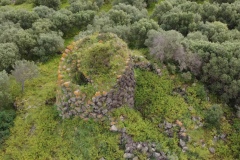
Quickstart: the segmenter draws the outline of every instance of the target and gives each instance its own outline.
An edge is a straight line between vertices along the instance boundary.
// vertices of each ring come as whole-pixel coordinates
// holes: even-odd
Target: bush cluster
[[[159,27],[155,21],[151,19],[148,18],[148,14],[146,9],[143,7],[137,7],[138,5],[134,3],[139,1],[126,1],[122,2],[121,3],[117,1],[113,4],[115,4],[109,12],[100,14],[95,16],[92,25],[88,25],[87,30],[88,31],[82,32],[75,38],[78,39],[86,35],[91,34],[95,32],[111,32],[117,34],[117,35],[128,43],[130,47],[140,48],[145,46],[144,42],[147,37],[147,32],[152,29],[156,30],[160,28]],[[131,5],[134,4],[136,5]]]
[[[45,61],[50,56],[60,52],[64,47],[64,42],[63,37],[67,35],[68,32],[71,32],[72,27],[83,28],[92,21],[98,9],[98,6],[90,1],[76,0],[70,2],[70,5],[67,9],[53,10],[58,8],[54,7],[53,1],[43,1],[39,0],[35,1],[37,5],[41,5],[34,8],[33,7],[33,11],[29,11],[22,9],[13,9],[8,7],[4,7],[0,8],[0,61],[1,63],[0,67],[0,71],[11,68],[11,66],[15,61],[20,59],[35,60],[40,60]]]
[[[220,95],[222,100],[233,105],[236,104],[240,104],[240,91],[239,48],[239,38],[240,12],[239,14],[240,4],[238,0],[232,3],[221,3],[221,4],[205,2],[201,4],[184,0],[180,1],[172,0],[170,1],[164,1],[157,5],[152,16],[156,19],[163,30],[153,31],[148,32],[148,38],[145,43],[148,47],[152,55],[157,59],[165,63],[172,63],[176,65],[180,71],[189,71],[204,82],[213,93]]]

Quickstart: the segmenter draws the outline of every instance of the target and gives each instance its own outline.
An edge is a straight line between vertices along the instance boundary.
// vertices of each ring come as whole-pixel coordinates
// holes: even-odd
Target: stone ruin
[[[58,86],[56,100],[56,104],[62,118],[69,118],[73,116],[78,116],[84,119],[92,118],[95,119],[103,120],[107,117],[107,113],[113,109],[126,105],[130,107],[134,107],[134,97],[135,81],[134,77],[133,64],[126,44],[115,35],[108,33],[106,34],[96,34],[91,37],[87,37],[80,40],[69,45],[63,54],[61,60],[59,64],[58,77]],[[81,85],[87,85],[91,87],[95,86],[95,81],[90,78],[89,79],[90,75],[86,75],[81,69],[81,62],[85,60],[78,56],[83,49],[82,48],[92,47],[90,45],[98,43],[109,43],[115,48],[119,50],[124,52],[120,58],[125,60],[121,62],[122,68],[115,71],[113,76],[111,78],[115,81],[115,85],[103,84],[100,85],[106,85],[106,89],[98,90],[92,95],[81,90]],[[82,84],[76,83],[73,77],[74,72],[81,73]],[[106,70],[106,72],[110,72],[110,70]]]

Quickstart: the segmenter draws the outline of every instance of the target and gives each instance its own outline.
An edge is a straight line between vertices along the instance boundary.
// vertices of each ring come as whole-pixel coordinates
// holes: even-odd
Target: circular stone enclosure
[[[98,34],[98,33],[79,40],[70,44],[62,55],[59,65],[58,76],[58,82],[57,99],[56,103],[60,112],[61,118],[68,118],[72,116],[78,116],[85,119],[87,118],[104,119],[108,112],[115,108],[121,107],[123,105],[127,105],[130,107],[134,107],[134,97],[135,81],[132,61],[130,57],[130,51],[128,48],[126,43],[120,39],[115,34],[107,33]]]

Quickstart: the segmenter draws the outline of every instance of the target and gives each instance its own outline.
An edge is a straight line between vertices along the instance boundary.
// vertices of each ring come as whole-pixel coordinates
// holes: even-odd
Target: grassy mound
[[[108,33],[106,34],[95,34],[91,36],[82,39],[69,45],[64,53],[59,66],[59,84],[63,85],[66,82],[71,82],[72,86],[71,87],[77,90],[78,89],[83,93],[89,98],[93,97],[96,92],[103,91],[109,91],[116,83],[119,75],[123,74],[125,67],[129,61],[129,51],[125,42],[124,42],[115,35]]]

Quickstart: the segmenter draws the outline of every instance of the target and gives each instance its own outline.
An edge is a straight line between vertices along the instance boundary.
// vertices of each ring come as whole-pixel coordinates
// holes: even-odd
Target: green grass
[[[64,8],[68,8],[66,7],[70,6],[70,5],[67,1],[63,3],[62,2],[60,8],[63,9]]]
[[[171,75],[166,69],[162,69],[163,75],[160,77],[151,72],[136,69],[135,72],[137,83],[135,98],[135,110],[125,107],[115,110],[112,115],[117,119],[122,115],[125,117],[125,121],[119,121],[118,127],[126,127],[127,133],[132,136],[135,141],[143,141],[156,142],[159,150],[160,149],[167,153],[169,157],[174,157],[180,159],[239,159],[240,120],[236,118],[232,119],[234,111],[225,105],[221,105],[225,115],[221,119],[220,126],[215,128],[209,128],[201,127],[194,130],[195,124],[191,119],[192,116],[198,116],[202,118],[204,123],[204,113],[210,106],[216,103],[222,103],[216,96],[207,94],[203,85],[195,80],[187,83],[177,74]],[[38,65],[40,69],[40,77],[26,82],[25,91],[22,95],[20,89],[20,85],[11,77],[11,90],[18,106],[17,115],[14,121],[14,125],[11,129],[11,134],[4,142],[0,151],[0,159],[6,160],[11,159],[17,160],[28,159],[78,159],[82,160],[89,159],[99,159],[103,157],[106,159],[122,159],[124,152],[119,145],[120,134],[110,132],[108,122],[95,122],[91,120],[87,121],[77,118],[62,120],[54,104],[54,97],[56,96],[57,82],[57,73],[60,56],[55,56],[46,63]],[[187,135],[191,136],[191,141],[187,145],[189,149],[188,153],[183,153],[178,145],[177,128],[173,138],[167,137],[162,129],[158,128],[158,124],[166,120],[173,123],[178,119],[182,121],[187,130]],[[74,28],[64,36],[66,47],[74,41],[74,36],[78,34],[81,29]],[[138,57],[143,61],[150,59],[146,50],[135,50],[131,54]],[[20,5],[9,5],[15,9],[25,9],[31,11],[34,5],[25,3]],[[220,140],[215,144],[212,137],[223,133],[228,134],[226,141]],[[179,94],[173,94],[173,89],[178,87],[186,89],[186,93],[183,97]],[[111,2],[102,6],[99,12],[110,10],[112,6]],[[155,3],[147,7],[149,15],[154,11]],[[216,154],[210,154],[207,147],[215,147]],[[66,8],[69,4],[65,1],[60,8]],[[46,104],[47,101],[53,101],[52,104]],[[210,101],[207,101],[207,97],[210,97]]]
[[[156,5],[162,2],[164,0],[159,0],[155,3],[151,3],[147,8],[149,17],[150,16],[151,16],[154,10]]]
[[[24,9],[29,11],[33,11],[32,10],[34,7],[35,6],[31,3],[22,3],[24,4],[17,5],[11,4],[13,5],[7,5],[10,7],[16,9]]]
[[[82,29],[80,29],[76,27],[72,28],[68,33],[65,33],[67,34],[63,36],[65,37],[63,37],[65,41],[64,44],[65,48],[66,47],[71,44],[74,40],[74,37],[78,35],[81,30]]]
[[[202,117],[205,109],[212,105],[206,101],[202,92],[202,85],[198,83],[194,84],[187,84],[181,82],[178,75],[170,75],[164,68],[162,71],[164,75],[160,77],[153,73],[137,69],[135,70],[137,83],[136,94],[136,106],[139,111],[125,107],[118,109],[113,112],[113,116],[117,119],[122,115],[126,118],[117,124],[119,128],[126,127],[127,133],[132,136],[135,141],[143,141],[156,142],[159,149],[167,153],[169,157],[174,157],[178,156],[181,159],[232,159],[235,157],[227,155],[230,153],[236,157],[238,156],[238,138],[239,134],[237,131],[240,123],[236,119],[232,127],[228,121],[232,111],[223,106],[224,113],[227,119],[222,119],[219,130],[214,128],[210,129],[204,128],[194,129],[194,124],[191,120],[192,115]],[[119,144],[119,138],[120,134],[110,132],[108,122],[103,122],[85,121],[78,118],[63,120],[59,117],[59,113],[54,105],[46,105],[46,101],[55,97],[58,65],[60,56],[55,56],[49,62],[42,64],[38,64],[41,72],[39,77],[30,81],[26,82],[25,92],[21,95],[19,85],[13,80],[11,80],[12,86],[11,90],[18,96],[17,101],[18,107],[17,116],[11,129],[11,134],[4,144],[0,154],[0,159],[15,159],[17,160],[26,159],[99,159],[103,157],[106,159],[121,159],[124,153]],[[187,129],[187,134],[190,135],[192,140],[188,144],[189,152],[183,153],[178,145],[177,128],[173,138],[168,138],[160,128],[158,128],[158,124],[165,120],[173,123],[177,119],[181,120]],[[221,133],[226,133],[231,135],[227,142],[221,141],[214,145],[212,140],[213,136]],[[176,87],[185,87],[187,86],[187,94],[185,98],[181,96],[172,94],[172,90]],[[215,146],[216,154],[212,156],[207,149],[211,146]],[[202,148],[202,141],[207,145]],[[187,110],[191,105],[193,110]],[[142,55],[135,51],[135,55]],[[234,128],[236,131],[231,134]]]
[[[112,4],[113,0],[109,0],[109,2],[104,4],[103,5],[100,9],[100,12],[107,12],[112,8]]]
[[[51,105],[46,105],[45,102],[50,98],[54,97],[56,93],[57,69],[60,57],[56,56],[45,64],[39,65],[41,75],[37,78],[26,83],[24,94],[17,98],[17,101],[20,106],[18,107],[17,116],[14,122],[14,127],[11,128],[11,135],[5,142],[3,148],[0,152],[0,159],[57,159],[99,159],[102,157],[109,159],[122,159],[123,151],[119,149],[118,144],[119,135],[108,131],[108,126],[103,124],[91,121],[84,121],[79,118],[76,118],[62,121],[59,116],[55,106]]]

